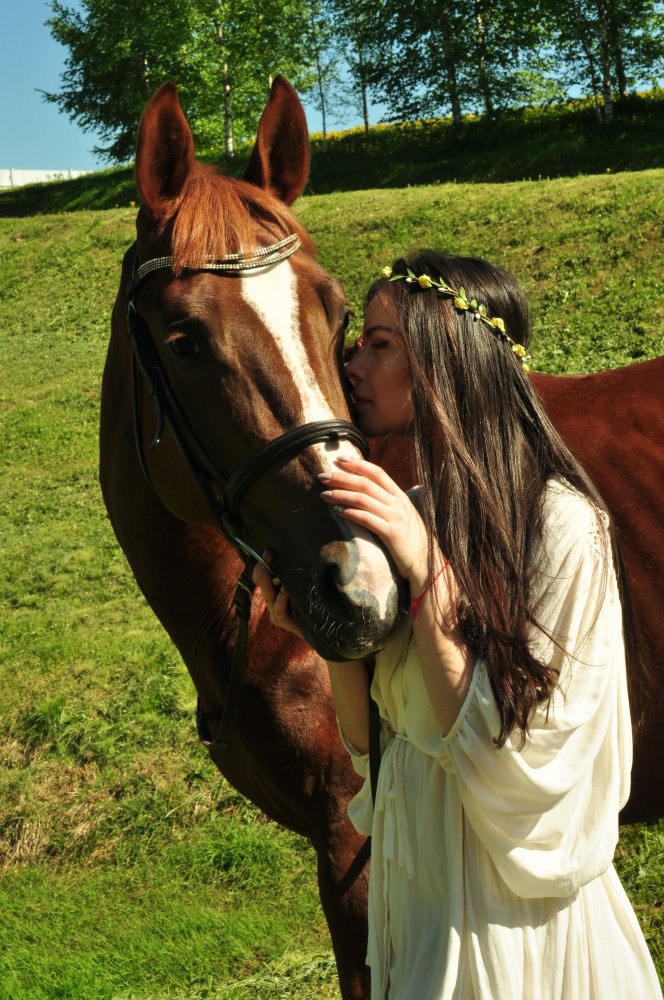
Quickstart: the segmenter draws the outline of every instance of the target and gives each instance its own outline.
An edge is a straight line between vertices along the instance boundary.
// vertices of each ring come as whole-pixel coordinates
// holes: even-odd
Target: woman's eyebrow
[[[379,330],[392,333],[397,333],[392,327],[382,324],[377,324],[365,330],[363,330],[362,335],[365,339],[369,337],[374,333]]]

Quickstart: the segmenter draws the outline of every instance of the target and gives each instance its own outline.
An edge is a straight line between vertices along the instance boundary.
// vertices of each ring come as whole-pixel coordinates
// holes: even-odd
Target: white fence
[[[0,189],[13,188],[29,184],[59,180],[71,179],[89,173],[89,171],[67,169],[63,170],[40,170],[32,169],[0,168]]]

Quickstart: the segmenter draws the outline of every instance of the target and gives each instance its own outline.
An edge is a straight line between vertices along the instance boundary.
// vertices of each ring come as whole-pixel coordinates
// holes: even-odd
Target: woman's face
[[[346,366],[345,372],[352,386],[355,421],[362,432],[369,437],[376,437],[395,432],[405,432],[411,423],[412,411],[407,360],[402,338],[396,327],[396,322],[390,306],[389,294],[382,290],[371,300],[366,312],[359,349]]]

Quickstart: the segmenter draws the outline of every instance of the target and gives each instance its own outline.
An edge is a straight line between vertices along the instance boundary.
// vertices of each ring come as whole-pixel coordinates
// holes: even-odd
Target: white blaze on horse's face
[[[287,370],[292,374],[294,386],[301,401],[301,416],[298,421],[302,423],[327,419],[334,416],[322,393],[310,367],[302,362],[306,356],[301,336],[297,279],[289,260],[264,268],[242,273],[241,283],[242,297],[253,309],[274,340]],[[356,450],[350,445],[352,454],[357,455]]]
[[[335,416],[321,391],[314,373],[306,359],[306,353],[301,335],[297,278],[289,260],[241,274],[241,293],[244,300],[254,311],[274,340],[286,367],[293,377],[293,385],[302,404],[298,424],[330,419]],[[359,559],[353,559],[357,567],[352,579],[338,588],[352,599],[355,595],[358,601],[366,600],[367,593],[372,594],[378,603],[380,617],[384,620],[388,607],[388,601],[394,590],[394,580],[383,553],[370,533],[339,519],[340,523],[348,538],[355,546]],[[358,458],[358,450],[348,442],[341,442],[331,451],[329,445],[319,444],[312,446],[320,460],[320,472],[329,471],[334,460],[341,457]]]

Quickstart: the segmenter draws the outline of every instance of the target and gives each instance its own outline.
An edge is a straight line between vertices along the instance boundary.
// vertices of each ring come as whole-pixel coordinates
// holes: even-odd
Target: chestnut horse
[[[172,85],[164,85],[146,106],[139,132],[135,172],[142,197],[135,244],[125,256],[103,380],[100,437],[100,481],[110,520],[141,589],[183,657],[199,695],[202,734],[218,732],[227,699],[231,658],[239,634],[232,598],[247,553],[273,551],[273,570],[283,580],[308,643],[273,628],[257,595],[250,613],[247,664],[230,739],[211,741],[210,757],[230,782],[274,820],[308,838],[316,850],[320,896],[332,939],[344,998],[368,996],[366,954],[367,845],[348,822],[346,807],[359,782],[340,743],[323,656],[339,659],[366,655],[386,642],[402,624],[405,595],[383,550],[368,536],[353,531],[320,502],[317,475],[338,453],[364,443],[346,431],[349,414],[335,354],[347,307],[341,287],[315,260],[309,238],[288,208],[306,183],[308,160],[307,124],[295,93],[281,77],[274,82],[243,182],[194,163],[192,139]],[[657,623],[662,597],[664,525],[654,500],[664,491],[663,365],[649,365],[581,380],[535,376],[536,385],[558,426],[603,490],[623,532],[641,620],[654,653],[664,653]],[[630,819],[661,814],[662,718],[639,743]],[[407,485],[409,461],[383,450],[382,457]],[[632,476],[639,434],[643,437],[640,477]],[[619,399],[607,402],[614,379]],[[314,427],[313,445],[301,427]]]
[[[100,481],[110,520],[141,589],[183,657],[199,695],[201,731],[212,733],[211,758],[230,782],[274,820],[310,839],[317,853],[320,896],[332,938],[344,997],[365,996],[367,844],[351,827],[345,806],[359,784],[339,740],[323,656],[337,660],[366,656],[384,644],[406,619],[407,595],[384,549],[367,532],[355,530],[321,503],[318,476],[342,453],[357,455],[366,442],[352,425],[338,369],[348,309],[342,287],[315,260],[310,239],[287,207],[302,191],[308,172],[308,131],[299,100],[286,80],[276,78],[244,179],[234,180],[194,161],[193,140],[171,83],[160,88],[146,107],[139,130],[135,170],[142,199],[135,244],[125,255],[103,379],[100,436]],[[245,555],[257,560],[268,545],[273,555],[271,566],[287,589],[307,643],[272,628],[257,598],[250,614],[247,663],[231,735],[219,738],[238,628],[232,597]]]

